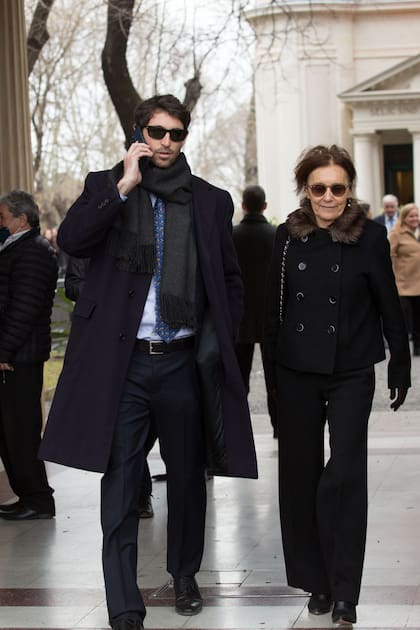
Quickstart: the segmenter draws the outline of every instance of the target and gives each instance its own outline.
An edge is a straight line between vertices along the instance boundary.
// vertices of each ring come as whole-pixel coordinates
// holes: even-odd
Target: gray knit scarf
[[[192,223],[192,175],[184,155],[182,152],[174,164],[164,169],[156,167],[150,163],[142,170],[142,183],[131,191],[118,216],[113,225],[110,236],[110,248],[118,269],[135,273],[153,274],[155,269],[155,245],[153,212],[149,192],[164,200],[166,208],[165,217],[164,250],[160,299],[161,314],[164,321],[173,327],[187,327],[194,328],[196,324],[196,291],[197,255]],[[115,186],[123,174],[123,163],[119,162],[109,173]]]

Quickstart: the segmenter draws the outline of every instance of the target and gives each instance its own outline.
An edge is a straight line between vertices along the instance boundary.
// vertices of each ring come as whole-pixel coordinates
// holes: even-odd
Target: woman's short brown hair
[[[356,180],[356,171],[352,160],[348,152],[343,148],[334,144],[330,146],[319,145],[305,150],[300,156],[294,171],[296,187],[296,192],[299,194],[304,190],[307,183],[307,180],[312,171],[318,168],[331,165],[337,165],[342,167],[346,172],[349,178],[350,189]]]

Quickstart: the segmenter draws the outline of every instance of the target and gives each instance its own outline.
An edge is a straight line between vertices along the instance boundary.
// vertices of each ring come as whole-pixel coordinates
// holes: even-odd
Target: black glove
[[[399,387],[395,388],[390,388],[390,398],[393,402],[391,403],[390,407],[395,411],[403,404],[406,398],[408,392],[408,388]]]

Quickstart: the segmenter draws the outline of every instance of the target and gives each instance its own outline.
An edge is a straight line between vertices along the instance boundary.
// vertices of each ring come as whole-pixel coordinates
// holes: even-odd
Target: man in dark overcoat
[[[276,227],[268,222],[263,213],[267,206],[264,188],[257,185],[250,185],[244,189],[242,196],[242,207],[244,216],[240,223],[233,227],[233,238],[244,285],[244,309],[236,345],[236,354],[246,390],[249,394],[250,380],[255,344],[260,344],[264,373],[266,375],[263,340],[264,334],[264,319],[266,296],[266,290],[272,252],[276,231]],[[277,438],[276,402],[275,398],[268,386],[266,378],[267,405],[273,430],[273,436]]]
[[[8,236],[0,248],[0,454],[11,488],[19,500],[12,503],[0,505],[0,517],[7,520],[22,521],[37,519],[51,519],[55,514],[53,490],[49,485],[44,464],[37,457],[42,432],[42,413],[41,398],[44,362],[49,358],[51,343],[51,315],[57,280],[57,265],[55,252],[46,239],[40,235],[39,222],[39,209],[32,196],[24,191],[15,190],[0,196],[0,226],[8,230]]]
[[[40,453],[43,458],[66,465],[104,473],[101,484],[101,516],[103,532],[103,565],[110,625],[115,630],[142,629],[145,609],[137,583],[138,500],[145,459],[145,446],[151,425],[156,430],[167,471],[168,521],[167,567],[174,580],[176,611],[188,616],[201,611],[202,601],[195,577],[200,567],[203,550],[206,501],[205,466],[214,474],[256,478],[256,460],[247,400],[235,354],[235,341],[242,311],[242,283],[231,234],[233,205],[229,194],[192,175],[182,150],[188,131],[190,113],[172,94],[144,100],[135,110],[135,140],[122,161],[109,171],[88,174],[83,193],[70,209],[59,230],[58,245],[72,256],[91,257],[85,286],[74,308],[72,327],[62,371],[52,405]]]

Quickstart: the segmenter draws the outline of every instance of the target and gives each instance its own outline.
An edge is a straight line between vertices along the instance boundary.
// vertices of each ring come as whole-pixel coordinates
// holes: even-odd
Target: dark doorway
[[[412,202],[414,197],[413,174],[413,153],[411,144],[398,144],[396,145],[384,145],[384,164],[385,186],[385,194],[393,194],[397,196],[401,204]]]

